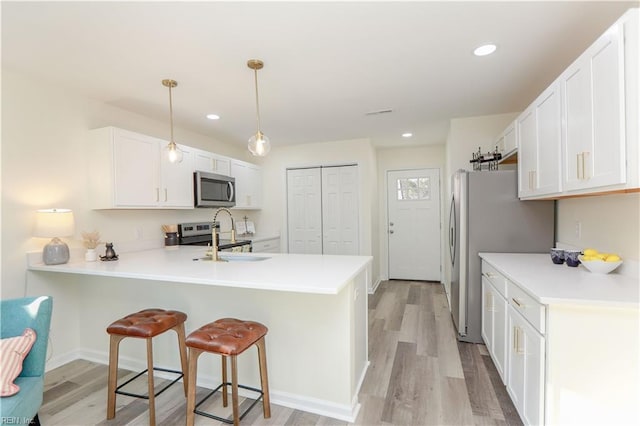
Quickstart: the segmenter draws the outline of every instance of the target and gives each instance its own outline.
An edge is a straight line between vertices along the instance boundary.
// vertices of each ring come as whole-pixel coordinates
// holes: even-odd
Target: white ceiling
[[[363,138],[370,138],[376,146],[444,143],[450,118],[514,112],[522,110],[626,9],[637,2],[209,2],[2,2],[2,67],[37,77],[124,109],[168,122],[168,89],[161,85],[161,79],[172,78],[179,82],[173,93],[175,126],[243,145],[255,131],[255,106],[253,72],[245,64],[251,58],[263,59],[265,66],[258,74],[262,130],[277,145]],[[499,45],[496,54],[478,59],[471,52],[476,46],[489,41]],[[364,113],[392,108],[392,113],[366,117]],[[222,119],[213,122],[204,118],[207,113],[218,113]],[[411,131],[415,136],[408,141],[399,135]]]

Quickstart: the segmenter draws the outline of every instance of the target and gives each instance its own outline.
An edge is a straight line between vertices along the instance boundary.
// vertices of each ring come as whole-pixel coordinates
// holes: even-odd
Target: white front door
[[[357,166],[322,167],[322,200],[323,254],[359,255],[358,235],[358,195]]]
[[[321,168],[310,168],[308,169],[301,169],[287,170],[287,191],[288,253],[311,254],[322,254],[322,243]]]
[[[440,264],[441,259],[440,226],[440,192],[439,169],[420,169],[416,170],[387,171],[388,205],[388,224],[387,222],[389,252],[388,257],[390,279],[425,280],[440,281],[441,277]]]

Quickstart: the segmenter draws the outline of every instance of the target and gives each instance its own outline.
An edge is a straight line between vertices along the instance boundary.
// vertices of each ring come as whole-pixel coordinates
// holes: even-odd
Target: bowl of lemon
[[[584,250],[582,256],[579,256],[579,260],[586,269],[593,273],[602,274],[607,274],[613,271],[623,263],[622,259],[617,254],[611,253],[601,253],[594,249],[589,248]]]

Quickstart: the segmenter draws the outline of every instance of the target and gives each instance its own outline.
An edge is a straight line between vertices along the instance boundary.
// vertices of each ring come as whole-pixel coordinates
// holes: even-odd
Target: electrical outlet
[[[581,221],[576,221],[575,224],[575,237],[578,239],[582,238],[581,237]]]

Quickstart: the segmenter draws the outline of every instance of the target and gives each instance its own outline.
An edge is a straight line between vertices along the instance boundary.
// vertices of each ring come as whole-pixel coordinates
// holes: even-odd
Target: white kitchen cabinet
[[[488,351],[524,424],[538,425],[544,423],[545,355],[545,307],[534,300],[517,285],[510,281],[494,267],[483,260],[482,265],[482,336]]]
[[[517,139],[519,143],[518,169],[519,183],[518,193],[520,198],[534,198],[560,192],[561,172],[561,108],[560,93],[557,83],[554,83],[537,98],[516,120]]]
[[[214,173],[229,176],[231,173],[231,159],[226,157],[202,150],[196,149],[194,151],[194,171],[202,171]]]
[[[262,201],[262,171],[260,166],[242,161],[233,159],[232,158],[231,163],[230,175],[235,178],[236,202],[235,209],[260,209]]]
[[[560,198],[566,196],[592,194],[621,190],[637,190],[640,186],[640,165],[639,74],[638,56],[639,44],[639,10],[635,8],[628,11],[599,38],[529,107],[518,117],[516,126],[518,150],[519,198]],[[497,140],[506,147],[506,140]]]
[[[506,384],[507,344],[506,334],[507,326],[507,302],[504,296],[492,284],[489,278],[483,275],[482,282],[483,291],[482,296],[482,330],[481,334],[487,348],[491,356],[495,366],[504,384]]]
[[[158,203],[160,207],[194,208],[194,202],[193,178],[194,162],[194,157],[192,148],[181,145],[177,145],[183,151],[183,160],[179,163],[173,163],[169,162],[165,149],[167,142],[162,141],[160,148],[160,181]]]
[[[252,241],[252,251],[256,253],[280,253],[280,237],[275,237],[271,238],[266,238],[254,241]]]
[[[187,147],[179,145],[184,154],[182,163],[169,163],[165,156],[164,148],[168,142],[148,136],[113,127],[106,127],[89,131],[88,156],[91,206],[96,209],[139,208],[193,208],[193,184],[192,180],[193,160],[193,152]]]
[[[544,423],[544,397],[545,339],[517,310],[511,303],[507,311],[509,332],[507,390],[513,402],[525,425],[538,425]]]
[[[516,127],[516,122],[514,121],[502,132],[498,138],[495,143],[495,148],[501,155],[503,159],[510,156],[515,153],[518,147]]]
[[[508,356],[505,373],[508,392],[523,422],[537,425],[640,424],[640,413],[637,402],[640,398],[640,366],[637,361],[640,357],[640,313],[638,302],[637,278],[615,273],[607,275],[592,274],[582,267],[574,268],[553,264],[547,254],[499,253],[481,253],[484,280],[501,292],[503,288],[508,302]],[[483,312],[483,320],[489,315]]]
[[[563,96],[563,118],[565,122],[563,142],[563,156],[564,160],[563,181],[564,189],[568,191],[579,189],[592,188],[625,183],[626,177],[625,147],[624,82],[624,44],[622,40],[622,25],[615,25],[607,31],[592,45],[564,72],[560,78]]]

